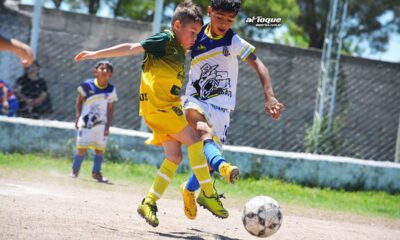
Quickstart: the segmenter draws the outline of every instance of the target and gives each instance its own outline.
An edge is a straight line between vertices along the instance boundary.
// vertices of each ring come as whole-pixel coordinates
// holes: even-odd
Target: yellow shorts
[[[172,106],[172,107],[157,111],[143,114],[144,119],[147,125],[153,132],[153,136],[144,143],[160,146],[162,146],[162,142],[174,139],[169,135],[178,133],[184,129],[188,124],[184,114],[180,106]]]

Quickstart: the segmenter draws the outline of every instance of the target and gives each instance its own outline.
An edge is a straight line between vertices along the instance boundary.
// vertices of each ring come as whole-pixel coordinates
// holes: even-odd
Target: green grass
[[[300,206],[347,212],[363,215],[382,217],[392,219],[400,219],[400,195],[391,195],[385,192],[371,191],[363,191],[349,192],[341,190],[336,190],[304,187],[297,184],[288,183],[273,179],[263,178],[258,180],[249,178],[241,179],[236,185],[229,185],[219,179],[217,181],[217,187],[220,192],[226,192],[231,197],[243,200],[243,201],[257,195],[267,195],[272,197],[282,204],[286,204]],[[71,165],[71,159],[29,154],[24,155],[18,154],[4,154],[0,153],[0,172],[11,172],[17,169],[23,170],[26,169],[33,171],[44,172],[57,171],[64,174],[69,172]],[[150,184],[154,177],[157,170],[155,166],[140,164],[114,163],[106,162],[103,166],[103,172],[107,173],[107,176],[114,181],[126,181]],[[176,175],[172,185],[176,187],[187,178],[189,173],[185,172]],[[89,172],[93,162],[85,160],[82,166],[82,172]]]

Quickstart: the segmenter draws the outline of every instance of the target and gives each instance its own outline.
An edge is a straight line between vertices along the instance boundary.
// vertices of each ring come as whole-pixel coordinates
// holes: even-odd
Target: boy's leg
[[[239,170],[236,166],[232,166],[226,162],[219,149],[212,139],[213,139],[214,133],[212,129],[208,125],[204,115],[195,109],[186,109],[185,115],[191,127],[196,130],[204,141],[204,153],[208,162],[212,169],[219,173],[225,178],[228,183],[234,183],[237,179],[239,174]],[[190,181],[187,183],[191,184]]]
[[[165,152],[167,158],[162,163],[150,190],[147,195],[139,206],[137,210],[140,215],[152,226],[154,227],[158,226],[159,222],[156,215],[157,209],[156,201],[161,198],[164,192],[173,178],[181,160],[182,160],[181,145],[179,142],[173,140],[164,142],[163,141],[163,145]]]
[[[94,162],[92,172],[92,177],[98,181],[98,182],[107,183],[108,183],[108,179],[102,175],[101,170],[102,163],[104,159],[103,151],[101,150],[95,150],[95,154],[93,158]]]
[[[196,201],[201,205],[210,211],[215,215],[222,218],[228,218],[228,211],[224,209],[222,204],[219,199],[218,194],[214,190],[212,186],[211,179],[207,162],[204,155],[203,143],[200,138],[194,130],[189,126],[189,125],[177,134],[170,135],[182,143],[188,146],[188,152],[189,162],[192,169],[197,178],[202,189],[200,195],[202,196],[200,200]]]
[[[86,149],[78,148],[77,147],[76,154],[75,153],[74,158],[72,166],[72,170],[71,177],[75,178],[78,177],[80,168],[83,161],[86,153]]]

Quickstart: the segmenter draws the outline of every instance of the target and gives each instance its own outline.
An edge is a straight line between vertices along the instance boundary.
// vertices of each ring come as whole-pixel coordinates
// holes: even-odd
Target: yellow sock
[[[155,202],[156,201],[162,197],[162,195],[168,186],[171,180],[172,180],[179,165],[178,165],[171,161],[165,158],[158,172],[150,190],[148,194],[147,193],[147,198],[150,199]]]
[[[211,178],[206,158],[205,158],[203,150],[203,143],[204,142],[200,141],[188,147],[188,152],[189,162],[192,169],[196,177],[200,184],[201,188],[205,193],[207,196],[211,196],[214,192],[213,188],[212,187]]]

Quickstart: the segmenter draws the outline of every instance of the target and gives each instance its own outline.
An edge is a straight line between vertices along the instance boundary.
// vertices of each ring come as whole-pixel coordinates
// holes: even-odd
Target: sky
[[[367,51],[360,57],[365,58],[382,61],[400,63],[400,34],[392,33],[389,38],[388,50],[386,52],[378,53],[374,54],[368,51]],[[97,14],[99,16],[108,18],[113,17],[109,7],[107,7],[103,0],[101,0],[101,6]],[[51,0],[41,0],[44,2],[44,6],[50,8],[55,8]],[[34,4],[35,0],[22,0],[21,2],[24,4]],[[63,3],[60,9],[68,11],[68,5]],[[267,38],[262,41],[273,43],[272,38]],[[86,14],[86,10],[82,9],[81,12]]]

